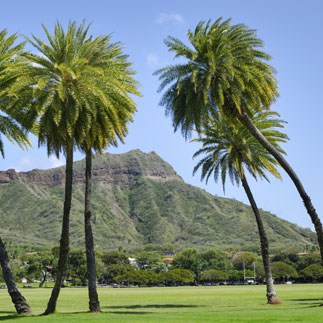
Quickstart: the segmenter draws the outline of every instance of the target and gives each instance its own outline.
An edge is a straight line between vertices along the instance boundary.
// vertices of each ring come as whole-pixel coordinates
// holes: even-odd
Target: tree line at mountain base
[[[193,248],[188,248],[175,253],[171,252],[167,253],[160,250],[143,250],[130,254],[120,251],[96,251],[97,284],[125,287],[130,286],[175,286],[199,284],[206,285],[229,284],[233,285],[263,283],[265,282],[265,274],[260,256],[253,252],[232,250],[228,251],[213,249],[203,251]],[[16,247],[10,250],[11,264],[17,282],[23,282],[24,287],[52,287],[57,268],[57,261],[58,247],[51,248],[37,247],[28,251],[24,248]],[[272,270],[275,283],[285,283],[291,281],[298,283],[304,283],[323,282],[323,272],[320,262],[320,254],[315,252],[302,254],[292,253],[280,253],[271,256]],[[87,286],[87,269],[85,252],[81,249],[71,249],[69,254],[67,272],[62,285],[71,287],[82,286]]]

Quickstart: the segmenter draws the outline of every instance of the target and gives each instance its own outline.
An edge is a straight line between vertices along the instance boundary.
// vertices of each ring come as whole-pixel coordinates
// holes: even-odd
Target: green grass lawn
[[[22,289],[23,293],[32,307],[34,316],[30,317],[17,317],[6,290],[0,290],[0,321],[39,322],[129,322],[240,322],[323,322],[323,309],[320,305],[323,301],[323,284],[315,285],[277,285],[276,289],[283,303],[279,305],[266,305],[265,286],[230,286],[196,287],[127,288],[121,289],[99,288],[99,292],[102,312],[101,314],[93,314],[87,313],[87,290],[83,288],[66,288],[62,289],[57,308],[59,313],[48,317],[37,316],[45,309],[51,289]]]

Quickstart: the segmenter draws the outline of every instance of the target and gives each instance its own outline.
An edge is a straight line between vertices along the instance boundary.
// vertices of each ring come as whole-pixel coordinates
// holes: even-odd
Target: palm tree
[[[15,81],[15,74],[11,72],[14,65],[22,67],[16,60],[17,55],[23,50],[24,44],[20,44],[13,46],[18,36],[14,35],[8,35],[6,30],[1,30],[0,33],[0,111],[6,112],[5,111],[8,100],[6,93],[10,84]],[[3,276],[7,286],[9,294],[18,314],[28,314],[32,312],[26,300],[17,287],[15,281],[9,262],[9,258],[4,243],[0,237],[0,259]],[[27,137],[26,132],[13,118],[3,113],[0,116],[0,153],[4,159],[5,156],[4,151],[4,144],[1,135],[4,135],[9,141],[17,143],[21,148],[25,148],[30,145],[30,143]]]
[[[103,37],[101,42],[98,42],[97,49],[93,52],[95,55],[91,61],[96,68],[102,70],[102,75],[100,81],[105,84],[106,89],[104,93],[106,101],[101,103],[100,106],[85,106],[83,115],[87,115],[89,120],[80,121],[80,129],[83,123],[86,125],[86,129],[84,141],[80,148],[86,153],[85,186],[85,209],[84,213],[85,233],[85,242],[87,262],[88,276],[89,307],[91,312],[99,312],[100,308],[96,285],[96,273],[94,243],[91,221],[92,216],[91,195],[92,149],[100,154],[109,145],[117,146],[117,139],[123,141],[127,133],[126,123],[132,120],[132,115],[136,110],[134,101],[128,95],[133,94],[140,95],[136,88],[137,84],[132,78],[133,72],[129,69],[130,65],[126,59],[128,57],[123,54],[119,43],[109,44],[109,38]]]
[[[101,154],[104,147],[105,148],[109,145],[117,145],[113,136],[113,132],[107,136],[102,136],[107,130],[105,129],[100,129],[104,131],[93,134],[97,137],[100,136],[103,138],[94,144],[88,136],[84,143],[82,147],[85,152],[86,156],[85,177],[85,198],[84,217],[85,239],[85,244],[87,263],[88,280],[88,284],[89,306],[90,312],[100,312],[100,307],[98,295],[96,285],[96,271],[95,256],[93,232],[91,223],[92,215],[91,197],[92,191],[92,150],[93,148]],[[98,123],[92,123],[93,127],[99,126]]]
[[[30,314],[31,310],[26,300],[19,290],[17,286],[12,272],[10,267],[9,258],[4,244],[0,236],[0,261],[4,280],[7,286],[9,294],[18,314]],[[15,142],[23,148],[30,144],[25,132],[13,119],[8,116],[0,115],[0,153],[4,159],[4,149],[3,142],[1,138],[1,134],[4,134],[11,142]],[[0,75],[6,72],[1,68]],[[0,34],[0,48],[2,44],[1,39],[1,31]],[[1,57],[0,60],[1,63]]]
[[[298,176],[283,156],[263,135],[255,126],[250,118],[250,108],[259,110],[268,109],[278,96],[277,84],[272,67],[268,63],[270,56],[261,50],[263,43],[257,36],[255,30],[250,29],[244,24],[231,25],[229,20],[224,21],[220,18],[213,23],[200,22],[194,31],[188,31],[189,46],[176,38],[168,37],[165,42],[169,50],[175,53],[175,57],[180,57],[186,61],[183,63],[166,67],[156,71],[161,83],[159,91],[166,90],[161,99],[161,105],[165,106],[167,115],[171,116],[175,131],[181,129],[183,135],[187,139],[194,128],[199,129],[202,121],[212,111],[218,110],[225,115],[238,119],[276,160],[287,173],[295,185],[304,203],[315,229],[323,263],[323,227],[316,211]]]
[[[63,152],[66,157],[66,165],[65,194],[62,229],[61,235],[58,268],[53,290],[44,314],[49,314],[55,311],[56,305],[67,264],[69,248],[69,222],[72,194],[73,160],[74,148],[82,146],[93,121],[90,111],[104,107],[113,106],[117,96],[122,94],[109,95],[113,89],[109,88],[105,74],[110,68],[106,65],[112,52],[102,52],[103,46],[108,46],[109,36],[101,36],[94,38],[88,35],[89,26],[85,26],[83,21],[78,27],[75,22],[69,23],[66,32],[58,21],[52,34],[43,26],[47,39],[47,43],[33,35],[29,41],[40,54],[34,54],[28,53],[23,56],[29,64],[28,69],[19,78],[11,88],[11,107],[19,105],[24,107],[33,120],[38,120],[38,134],[39,144],[47,146],[48,155],[55,154],[58,158]],[[111,108],[109,117],[114,117],[115,111]],[[130,80],[125,79],[125,84]],[[129,89],[133,85],[129,84]]]
[[[280,175],[276,168],[278,163],[250,133],[243,125],[235,122],[219,113],[215,113],[213,118],[199,131],[200,137],[194,140],[202,143],[202,148],[195,153],[194,157],[205,155],[198,163],[194,169],[194,175],[200,167],[202,169],[201,180],[206,179],[206,183],[212,174],[216,182],[220,175],[224,189],[227,175],[229,175],[231,182],[238,185],[241,181],[250,203],[256,219],[259,234],[263,264],[266,276],[267,300],[269,304],[276,304],[280,303],[274,287],[270,263],[269,250],[269,245],[261,215],[249,186],[246,176],[246,172],[250,173],[256,180],[259,177],[268,180],[266,173],[268,171],[276,177],[280,179]],[[272,112],[262,111],[260,112],[255,112],[252,118],[253,122],[271,144],[282,153],[284,152],[279,145],[280,142],[285,142],[287,138],[286,135],[278,131],[276,127],[283,127],[281,120],[273,118],[279,114]]]

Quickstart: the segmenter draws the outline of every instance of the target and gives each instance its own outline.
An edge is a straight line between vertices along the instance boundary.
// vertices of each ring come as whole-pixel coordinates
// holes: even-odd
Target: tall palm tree
[[[269,172],[280,179],[280,175],[276,168],[278,163],[268,152],[250,133],[244,126],[216,112],[214,116],[204,127],[200,128],[200,137],[194,140],[202,143],[202,148],[195,153],[194,157],[205,155],[198,163],[194,169],[195,174],[200,167],[202,169],[201,176],[201,180],[206,179],[206,183],[212,174],[216,182],[220,175],[224,189],[227,175],[229,175],[231,182],[238,185],[241,181],[254,213],[256,219],[260,241],[262,258],[266,277],[267,297],[268,304],[276,304],[280,303],[274,287],[270,263],[269,248],[269,244],[262,219],[258,208],[248,183],[246,176],[246,171],[256,179],[259,177],[268,180],[265,172]],[[283,126],[281,120],[275,118],[279,114],[272,112],[261,111],[263,112],[256,112],[252,117],[253,122],[271,144],[282,153],[284,152],[279,145],[280,142],[286,142],[287,136],[276,129]]]
[[[24,58],[29,64],[28,69],[18,79],[11,88],[11,109],[20,104],[33,120],[39,120],[38,132],[39,144],[47,146],[48,155],[54,154],[58,157],[63,153],[66,157],[66,163],[65,196],[59,258],[55,285],[44,314],[49,314],[55,311],[56,305],[67,264],[69,248],[69,223],[72,195],[73,157],[74,148],[82,145],[93,120],[89,111],[113,105],[119,93],[109,96],[111,89],[106,78],[106,72],[110,69],[106,64],[111,54],[109,51],[102,52],[102,46],[108,46],[109,36],[92,37],[88,35],[89,28],[83,21],[78,27],[75,22],[69,23],[66,32],[61,24],[57,22],[52,35],[44,25],[43,28],[48,42],[45,42],[33,35],[29,41],[40,54],[25,54]],[[112,108],[109,112],[111,118],[116,113]],[[126,78],[125,83],[129,82]]]
[[[9,258],[4,244],[0,236],[0,261],[4,280],[7,286],[8,292],[15,307],[18,314],[31,314],[31,309],[26,300],[19,290],[16,284],[13,273],[11,271]],[[9,141],[16,143],[23,148],[30,144],[25,132],[13,119],[8,116],[4,115],[0,115],[0,153],[4,159],[4,148],[2,139],[1,134],[5,135]],[[0,75],[6,72],[1,68]],[[0,48],[2,44],[1,39],[1,31],[0,34]],[[0,60],[0,65],[2,65],[1,62],[1,57]],[[1,94],[1,100],[3,97]]]
[[[23,50],[24,44],[22,43],[15,46],[14,44],[17,39],[17,35],[8,35],[7,30],[1,30],[0,33],[0,111],[2,111],[0,115],[0,153],[4,159],[5,155],[4,150],[4,144],[2,138],[3,134],[9,141],[17,143],[21,148],[25,148],[30,145],[26,132],[14,119],[5,113],[6,106],[8,102],[8,98],[6,93],[10,84],[15,81],[15,75],[12,71],[12,67],[15,66],[23,67],[17,62],[16,58],[20,53]],[[31,312],[31,310],[26,300],[17,287],[9,262],[9,258],[4,243],[0,237],[0,259],[3,276],[7,286],[9,294],[18,314],[27,314]]]
[[[111,145],[118,145],[113,136],[113,128],[111,132],[108,136],[94,139],[100,139],[94,143],[88,136],[81,149],[85,151],[86,156],[85,177],[85,195],[84,218],[85,240],[86,257],[87,259],[88,284],[89,306],[90,312],[100,312],[100,307],[96,284],[96,266],[95,259],[94,240],[92,227],[91,223],[92,217],[91,194],[92,194],[92,148],[99,153],[110,144]],[[107,129],[101,129],[103,132],[98,132],[94,135],[98,137],[105,133]],[[91,124],[98,130],[96,127],[97,123]]]
[[[91,195],[92,149],[100,154],[109,145],[117,146],[117,139],[123,141],[127,133],[127,122],[132,120],[132,115],[136,110],[134,101],[128,95],[133,94],[140,95],[137,89],[137,84],[131,76],[135,73],[129,69],[131,64],[127,62],[127,56],[122,54],[122,50],[119,43],[109,44],[109,38],[103,37],[97,45],[97,49],[93,53],[92,64],[98,69],[102,69],[102,75],[99,82],[104,82],[106,89],[104,93],[106,101],[101,103],[99,106],[93,105],[84,106],[84,110],[83,115],[87,116],[88,120],[80,120],[80,126],[76,129],[82,129],[86,124],[85,137],[83,142],[80,148],[86,153],[85,186],[85,209],[84,213],[85,233],[85,242],[87,262],[88,280],[89,307],[91,312],[99,312],[100,308],[96,284],[96,273],[94,243],[91,221],[92,216]]]
[[[268,63],[270,56],[261,50],[263,43],[257,36],[255,30],[250,29],[244,24],[231,25],[230,20],[223,20],[219,18],[213,24],[200,22],[194,31],[188,31],[189,46],[175,37],[168,37],[165,42],[170,52],[174,52],[175,56],[185,60],[185,62],[158,70],[155,74],[159,76],[161,83],[159,91],[166,89],[161,100],[161,105],[165,106],[167,115],[171,116],[175,131],[180,128],[185,138],[189,137],[192,130],[200,127],[201,122],[211,111],[218,110],[225,115],[229,115],[239,120],[278,162],[291,178],[303,201],[315,229],[323,263],[323,227],[316,211],[298,176],[283,156],[263,135],[255,126],[250,118],[250,109],[268,109],[278,96],[277,84],[272,67]]]

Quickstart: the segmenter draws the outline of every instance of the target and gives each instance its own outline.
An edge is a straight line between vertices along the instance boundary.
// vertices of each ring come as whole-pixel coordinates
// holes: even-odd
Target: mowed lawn
[[[122,288],[99,288],[102,313],[98,314],[87,313],[87,290],[83,288],[66,288],[62,289],[57,308],[58,313],[48,317],[38,316],[45,308],[51,289],[21,289],[33,308],[34,316],[30,317],[17,317],[6,290],[0,290],[0,321],[39,322],[153,322],[270,322],[323,322],[323,306],[319,306],[323,301],[323,283],[313,285],[276,285],[277,291],[283,303],[279,305],[267,305],[265,297],[265,286],[230,286],[196,287]]]

